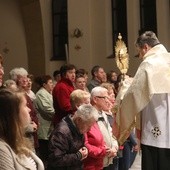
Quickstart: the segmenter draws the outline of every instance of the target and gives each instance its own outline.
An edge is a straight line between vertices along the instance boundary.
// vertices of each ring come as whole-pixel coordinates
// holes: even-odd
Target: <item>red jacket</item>
[[[72,110],[70,102],[70,95],[71,93],[74,89],[73,83],[68,79],[66,79],[62,78],[55,86],[53,90],[52,96],[53,94],[53,100],[55,112],[54,121],[54,125],[56,125],[62,118],[66,116],[72,112]]]
[[[102,133],[101,132],[97,123],[97,122],[91,127],[90,131],[85,134],[85,146],[87,147],[89,154],[88,152],[88,156],[84,161],[84,166],[83,170],[102,170],[103,168],[103,159],[106,154],[105,144]]]

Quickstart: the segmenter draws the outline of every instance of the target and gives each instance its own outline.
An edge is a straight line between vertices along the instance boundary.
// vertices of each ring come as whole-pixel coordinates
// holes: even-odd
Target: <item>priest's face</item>
[[[151,48],[148,44],[144,44],[143,47],[141,47],[137,46],[137,50],[139,55],[139,58],[143,59],[145,55]]]

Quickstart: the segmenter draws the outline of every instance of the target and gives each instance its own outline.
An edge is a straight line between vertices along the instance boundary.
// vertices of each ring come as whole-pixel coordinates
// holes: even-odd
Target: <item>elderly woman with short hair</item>
[[[49,149],[49,153],[48,170],[82,170],[82,160],[83,160],[87,157],[88,153],[87,149],[84,145],[84,134],[88,131],[90,130],[91,126],[95,123],[98,118],[98,114],[96,109],[92,106],[89,104],[82,104],[73,115],[69,115],[62,119],[62,120],[55,128],[55,129],[52,134],[50,140]]]

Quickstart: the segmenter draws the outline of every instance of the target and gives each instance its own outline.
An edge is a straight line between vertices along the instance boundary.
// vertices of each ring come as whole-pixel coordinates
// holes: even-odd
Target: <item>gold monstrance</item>
[[[122,74],[125,75],[127,73],[129,66],[129,54],[127,53],[127,49],[126,45],[122,39],[121,33],[119,33],[118,38],[117,42],[116,40],[115,53],[116,58],[115,56],[115,58],[117,66]]]
[[[116,98],[116,104],[113,111],[116,113],[116,117],[117,127],[115,128],[120,128],[121,124],[119,123],[121,123],[120,118],[121,120],[120,106],[125,93],[128,87],[125,84],[125,76],[128,70],[129,66],[129,54],[127,53],[127,49],[126,45],[122,39],[122,37],[120,33],[119,32],[118,39],[116,42],[115,51],[115,59],[117,66],[120,71],[122,75],[121,80],[122,83],[121,83],[119,92]],[[122,144],[120,140],[120,146]],[[115,125],[116,127],[116,124]]]

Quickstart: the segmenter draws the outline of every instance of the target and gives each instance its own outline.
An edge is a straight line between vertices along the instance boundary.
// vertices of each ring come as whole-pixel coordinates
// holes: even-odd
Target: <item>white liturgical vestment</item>
[[[141,142],[142,144],[156,147],[161,148],[170,148],[170,94],[154,94],[151,100],[148,105],[144,108],[141,115],[142,123],[142,127]]]
[[[147,107],[151,110],[150,102],[151,102],[152,98],[155,98],[155,95],[160,95],[165,99],[163,94],[170,94],[170,54],[162,44],[159,44],[150,49],[145,55],[143,61],[140,65],[136,74],[133,79],[132,83],[125,94],[121,103],[119,111],[116,117],[117,124],[119,125],[120,134],[119,141],[120,144],[123,144],[126,139],[129,135],[132,129],[136,126],[137,129],[141,130],[141,112],[147,112],[143,110]],[[166,103],[166,107],[164,107],[164,101],[168,102],[168,99],[159,102],[161,109],[159,110],[163,111],[158,113],[163,115],[163,113],[167,116],[166,118],[168,119],[170,115],[167,115],[170,112],[168,103]],[[157,109],[159,109],[155,107],[157,119],[162,118],[160,114],[158,117]],[[153,102],[154,105],[156,103],[157,99],[156,98]],[[167,121],[164,119],[162,119],[162,123]],[[151,126],[149,123],[145,126]],[[169,128],[167,124],[167,130],[168,132]],[[153,127],[157,126],[152,123]],[[142,119],[150,119],[145,117]],[[160,145],[161,146],[165,145],[165,141],[164,144]],[[147,114],[150,114],[148,111]],[[163,131],[160,132],[163,133]],[[156,120],[155,123],[156,125]]]

